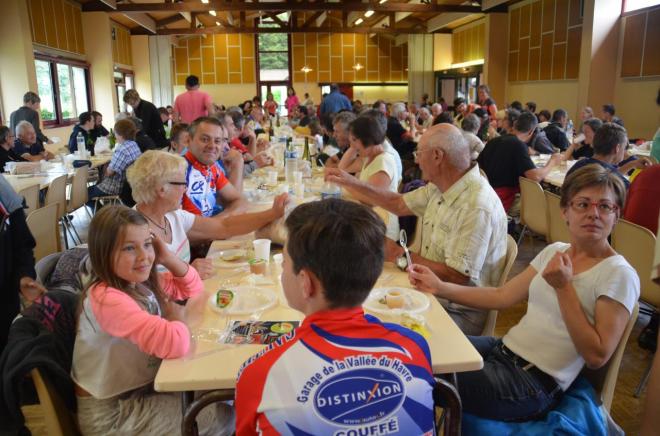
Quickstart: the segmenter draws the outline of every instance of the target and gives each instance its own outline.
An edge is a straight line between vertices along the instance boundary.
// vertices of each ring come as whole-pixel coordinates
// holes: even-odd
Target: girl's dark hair
[[[361,116],[352,121],[349,127],[349,132],[356,138],[360,140],[365,147],[382,144],[384,142],[386,131],[378,120],[373,117],[367,116]]]

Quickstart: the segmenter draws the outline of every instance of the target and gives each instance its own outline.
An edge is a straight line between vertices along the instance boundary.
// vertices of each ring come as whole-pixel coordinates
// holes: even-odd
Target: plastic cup
[[[303,199],[304,199],[305,188],[303,183],[296,183],[294,186],[294,196],[302,200]]]
[[[253,241],[253,245],[255,254],[255,259],[262,259],[267,263],[269,262],[271,241],[270,239],[258,239]]]
[[[267,174],[267,183],[269,186],[273,186],[277,185],[278,175],[278,171],[268,171]]]
[[[302,184],[303,176],[303,172],[298,170],[299,171],[293,171],[293,180],[294,184]]]

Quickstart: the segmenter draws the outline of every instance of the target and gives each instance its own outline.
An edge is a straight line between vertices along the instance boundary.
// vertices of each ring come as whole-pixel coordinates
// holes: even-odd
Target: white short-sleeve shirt
[[[548,246],[536,256],[530,265],[538,272],[530,284],[527,313],[503,338],[504,344],[514,352],[554,378],[562,389],[566,390],[578,375],[583,367],[585,362],[573,343],[561,313],[555,289],[548,284],[542,276],[543,271],[556,252],[565,252],[570,248],[570,244],[558,242]],[[640,294],[640,282],[636,272],[621,255],[614,255],[603,260],[589,269],[574,276],[572,282],[584,312],[590,323],[594,323],[595,309],[597,299],[604,296],[620,302],[631,314]]]
[[[188,231],[192,228],[196,215],[182,209],[178,209],[167,213],[165,217],[168,221],[172,230],[172,239],[171,243],[167,244],[167,248],[172,252],[180,259],[187,263],[190,263],[190,244],[187,235]]]
[[[485,178],[480,175],[478,166],[474,165],[468,172],[445,192],[441,192],[436,185],[432,184],[405,194],[403,198],[408,208],[417,216],[423,219],[420,255],[427,259],[445,264],[463,275],[470,277],[472,284],[479,286],[497,286],[506,259],[507,241],[507,218],[499,198]]]

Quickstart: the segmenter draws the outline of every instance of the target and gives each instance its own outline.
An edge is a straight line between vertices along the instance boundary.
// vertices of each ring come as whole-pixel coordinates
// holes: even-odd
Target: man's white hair
[[[23,120],[18,123],[15,128],[15,135],[18,137],[25,133],[28,129],[30,129],[34,130],[34,126],[29,122],[25,120]]]
[[[402,102],[397,102],[392,105],[391,112],[393,117],[398,118],[400,114],[405,112],[406,111],[406,107],[404,103]]]

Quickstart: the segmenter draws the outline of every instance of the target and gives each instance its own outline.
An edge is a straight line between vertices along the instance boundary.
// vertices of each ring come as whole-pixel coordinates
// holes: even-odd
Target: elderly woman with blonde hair
[[[133,197],[137,203],[135,207],[148,220],[150,228],[157,236],[165,242],[169,250],[186,262],[190,262],[190,242],[215,240],[248,233],[264,226],[283,215],[288,196],[284,193],[275,198],[271,209],[260,212],[229,216],[205,217],[192,214],[180,208],[182,196],[187,188],[186,174],[187,164],[183,157],[162,151],[151,150],[141,155],[128,170],[127,175]],[[192,264],[198,271],[201,277],[205,279],[214,275],[211,259],[196,259]]]

